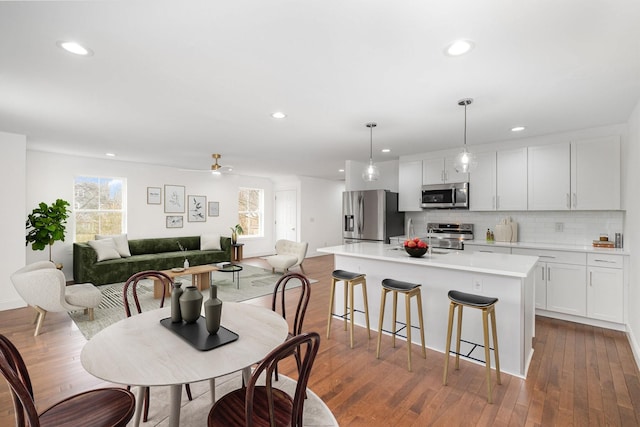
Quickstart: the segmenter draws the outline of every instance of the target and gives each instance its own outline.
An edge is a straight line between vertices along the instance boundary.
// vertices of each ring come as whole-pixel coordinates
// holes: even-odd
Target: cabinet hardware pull
[[[539,255],[540,258],[548,258],[553,259],[557,258],[555,256],[543,255]]]
[[[547,267],[548,271],[547,269],[547,281],[551,281],[550,272],[550,267]]]
[[[545,278],[545,268],[546,267],[542,266],[542,279],[544,282]]]
[[[614,261],[612,261],[600,259],[594,259],[594,262],[612,263],[617,263]]]
[[[589,284],[592,288],[593,285],[592,284],[592,273],[590,270],[589,275]]]

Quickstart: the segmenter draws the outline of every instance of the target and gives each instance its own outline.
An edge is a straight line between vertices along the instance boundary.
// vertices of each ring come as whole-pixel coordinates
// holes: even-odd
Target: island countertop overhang
[[[429,255],[419,258],[410,257],[403,249],[393,245],[370,242],[359,243],[319,248],[317,252],[360,258],[373,259],[440,268],[505,276],[523,278],[527,277],[538,261],[538,257],[532,256],[477,252],[454,251]]]

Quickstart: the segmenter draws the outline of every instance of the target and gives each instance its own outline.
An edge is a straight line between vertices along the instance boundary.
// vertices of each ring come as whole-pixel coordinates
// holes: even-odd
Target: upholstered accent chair
[[[34,322],[36,326],[34,337],[39,334],[47,312],[65,312],[79,310],[84,310],[89,316],[90,320],[93,320],[93,309],[97,307],[101,301],[102,294],[94,285],[89,283],[66,286],[66,282],[64,274],[56,268],[54,263],[47,261],[40,261],[26,266],[11,275],[11,280],[16,290],[25,302],[36,310],[36,316]]]
[[[272,272],[275,272],[276,269],[281,270],[285,273],[291,268],[298,266],[304,275],[305,273],[301,263],[305,260],[308,247],[308,242],[298,242],[282,239],[276,242],[275,246],[276,254],[265,258],[266,260],[272,267]]]

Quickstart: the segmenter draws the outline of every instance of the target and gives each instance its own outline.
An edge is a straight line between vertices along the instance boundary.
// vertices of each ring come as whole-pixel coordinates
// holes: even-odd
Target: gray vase
[[[187,286],[179,299],[179,302],[182,318],[186,323],[195,323],[200,316],[202,305],[203,297],[200,291],[194,286]]]
[[[172,289],[171,298],[171,319],[172,323],[178,323],[182,321],[181,309],[180,308],[179,299],[183,292],[181,287],[182,283],[180,282],[175,282]]]
[[[222,301],[217,298],[217,285],[211,285],[210,290],[210,297],[204,304],[206,323],[206,327],[209,334],[217,334],[220,326],[221,315],[222,307]]]

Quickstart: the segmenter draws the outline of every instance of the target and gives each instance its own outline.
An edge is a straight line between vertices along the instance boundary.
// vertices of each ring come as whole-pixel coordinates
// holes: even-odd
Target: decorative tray
[[[224,345],[237,340],[239,336],[235,333],[221,326],[220,327],[217,334],[213,335],[209,334],[206,328],[206,319],[202,315],[195,323],[189,324],[183,322],[177,323],[173,323],[170,317],[159,320],[162,325],[182,338],[195,348],[202,351],[207,351]]]
[[[172,268],[171,271],[174,272],[181,272],[185,271],[185,268],[179,267],[175,267],[177,268]]]

